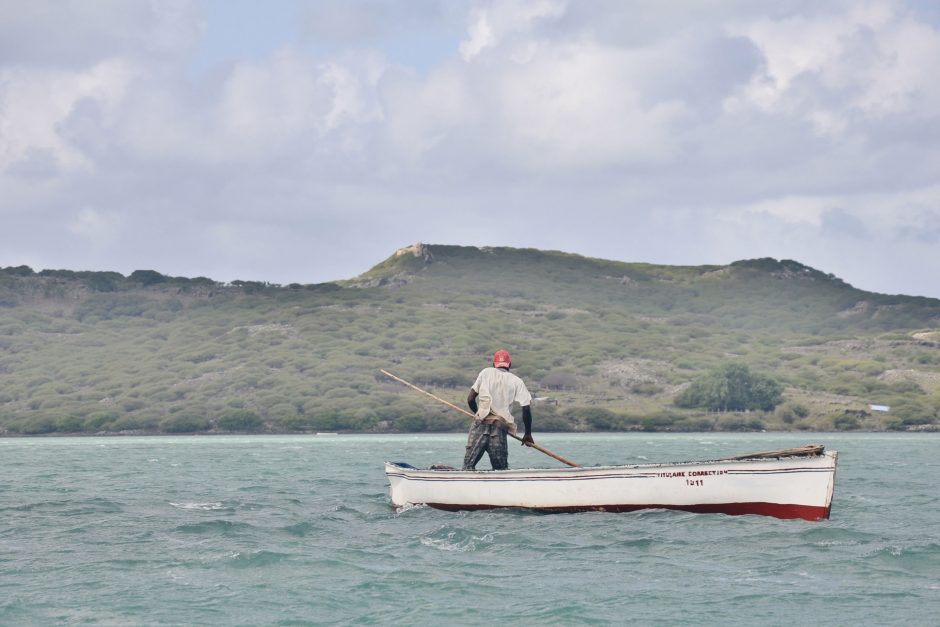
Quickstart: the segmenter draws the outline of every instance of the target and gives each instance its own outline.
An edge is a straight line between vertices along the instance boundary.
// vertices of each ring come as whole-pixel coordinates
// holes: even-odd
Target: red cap
[[[494,367],[508,369],[511,365],[511,361],[510,356],[508,352],[504,350],[498,350],[493,357],[493,363]]]

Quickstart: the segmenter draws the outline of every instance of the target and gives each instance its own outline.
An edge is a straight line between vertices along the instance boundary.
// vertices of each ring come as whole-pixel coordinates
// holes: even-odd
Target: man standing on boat
[[[467,401],[470,408],[476,415],[469,432],[463,466],[463,470],[473,470],[485,451],[489,456],[493,470],[503,470],[508,468],[507,433],[516,433],[516,423],[509,409],[513,402],[521,404],[525,433],[522,439],[523,445],[532,444],[531,427],[531,395],[520,378],[509,372],[511,361],[509,354],[504,349],[494,353],[493,366],[482,369],[471,389]]]

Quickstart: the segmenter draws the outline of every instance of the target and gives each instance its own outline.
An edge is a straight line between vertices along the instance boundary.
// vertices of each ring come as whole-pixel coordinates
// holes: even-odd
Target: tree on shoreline
[[[735,411],[756,410],[771,411],[782,402],[783,386],[775,380],[763,375],[752,373],[746,365],[732,363],[723,365],[708,372],[694,381],[675,398],[675,405],[684,408],[699,408],[714,411]]]

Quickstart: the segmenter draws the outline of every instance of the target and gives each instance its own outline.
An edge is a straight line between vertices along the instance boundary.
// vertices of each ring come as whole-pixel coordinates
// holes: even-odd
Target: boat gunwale
[[[469,475],[483,479],[487,477],[503,477],[515,474],[533,473],[539,475],[546,473],[562,473],[566,475],[574,475],[581,472],[641,470],[709,465],[735,465],[759,463],[774,463],[783,460],[816,460],[827,457],[831,462],[831,468],[834,472],[839,452],[827,450],[819,454],[809,455],[790,455],[778,457],[743,458],[672,462],[665,462],[618,465],[607,465],[549,468],[525,468],[498,470],[477,470],[417,468],[398,462],[385,461],[386,474],[390,466],[400,470],[403,475],[410,476],[420,473],[427,473],[433,476],[464,476]],[[829,464],[813,469],[820,470],[830,470]]]

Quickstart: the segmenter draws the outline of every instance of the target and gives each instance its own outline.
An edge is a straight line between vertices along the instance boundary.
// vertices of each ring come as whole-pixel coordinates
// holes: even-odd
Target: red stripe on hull
[[[759,502],[735,503],[686,505],[664,505],[660,504],[638,505],[605,505],[538,508],[524,508],[547,513],[571,513],[593,511],[599,511],[619,513],[650,509],[666,509],[699,513],[720,513],[730,515],[745,515],[749,514],[769,516],[782,519],[802,519],[812,521],[828,519],[831,510],[827,507]],[[451,511],[500,509],[504,507],[484,504],[451,504],[429,503],[427,505],[437,509]]]

